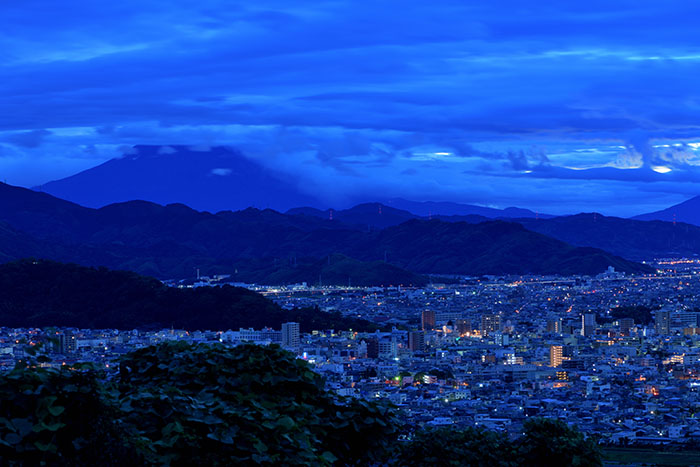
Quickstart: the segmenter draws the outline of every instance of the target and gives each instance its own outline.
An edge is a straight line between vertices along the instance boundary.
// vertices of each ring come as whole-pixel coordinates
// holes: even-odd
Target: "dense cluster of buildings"
[[[0,368],[9,368],[38,342],[51,343],[42,350],[53,354],[52,366],[87,360],[109,367],[123,354],[132,349],[172,339],[235,345],[242,342],[281,345],[311,363],[326,378],[328,387],[343,396],[388,400],[402,409],[408,422],[419,425],[481,426],[510,433],[519,433],[526,418],[536,416],[560,418],[609,443],[685,443],[700,440],[700,382],[700,280],[695,261],[677,262],[661,262],[659,274],[641,277],[625,277],[611,271],[598,277],[534,277],[470,279],[420,288],[315,288],[303,286],[284,288],[265,288],[261,291],[285,307],[314,306],[383,324],[384,332],[361,333],[356,330],[319,330],[301,334],[298,323],[284,323],[280,329],[249,329],[188,332],[170,329],[157,332],[122,331],[4,329],[0,333]]]

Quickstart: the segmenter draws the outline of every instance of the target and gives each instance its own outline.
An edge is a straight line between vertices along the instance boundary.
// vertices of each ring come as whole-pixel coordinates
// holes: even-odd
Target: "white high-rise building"
[[[300,332],[299,323],[293,322],[282,323],[281,333],[282,335],[282,346],[287,348],[298,349],[300,345]]]
[[[595,333],[596,325],[597,327],[596,320],[596,315],[591,313],[582,314],[582,320],[581,335],[586,337],[593,336]]]

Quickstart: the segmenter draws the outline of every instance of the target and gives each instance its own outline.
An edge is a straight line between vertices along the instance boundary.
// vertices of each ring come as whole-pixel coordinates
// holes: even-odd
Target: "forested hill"
[[[293,321],[300,322],[302,331],[327,328],[367,330],[373,326],[365,320],[349,319],[312,309],[286,311],[261,295],[247,289],[231,286],[184,289],[168,287],[155,279],[129,272],[98,269],[49,261],[23,260],[0,265],[0,327],[39,327],[54,326],[101,329],[105,328],[122,329],[172,327],[190,330],[226,330],[252,327],[258,329],[266,326],[279,329],[282,322]]]
[[[80,264],[129,270],[159,278],[190,277],[196,268],[207,274],[232,274],[237,282],[289,283],[320,280],[323,284],[386,285],[425,284],[424,274],[500,275],[515,274],[598,274],[610,266],[627,273],[649,273],[653,269],[594,248],[578,248],[511,222],[493,221],[476,224],[414,219],[380,230],[356,228],[350,225],[308,216],[282,214],[274,211],[252,209],[214,214],[196,211],[183,205],[162,206],[141,201],[134,201],[107,206],[98,210],[86,208],[38,192],[0,184],[0,221],[13,230],[1,235],[8,242],[0,242],[0,258],[18,259],[18,254]]]

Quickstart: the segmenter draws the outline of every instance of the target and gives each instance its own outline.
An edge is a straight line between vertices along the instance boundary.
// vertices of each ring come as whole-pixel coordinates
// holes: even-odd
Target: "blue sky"
[[[590,211],[626,216],[661,208],[700,194],[700,37],[697,33],[700,4],[688,1],[491,1],[331,1],[181,2],[177,1],[55,2],[30,0],[3,5],[0,30],[0,179],[28,187],[75,173],[121,154],[134,144],[233,145],[250,157],[292,176],[303,189],[319,193],[335,206],[361,199],[400,196],[420,200],[448,200],[502,207],[515,205],[552,213]]]

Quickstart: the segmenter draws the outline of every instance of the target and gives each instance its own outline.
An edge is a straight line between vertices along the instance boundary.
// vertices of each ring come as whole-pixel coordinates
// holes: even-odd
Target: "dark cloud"
[[[2,169],[19,183],[37,184],[37,177],[57,178],[93,159],[116,157],[133,144],[233,145],[266,164],[307,180],[308,184],[339,200],[352,190],[350,181],[363,190],[391,190],[399,195],[516,204],[541,207],[588,196],[591,203],[637,203],[649,197],[648,184],[664,187],[658,205],[686,193],[696,181],[696,147],[686,144],[700,140],[700,38],[696,33],[700,5],[680,0],[657,2],[638,1],[540,2],[386,1],[363,6],[347,1],[298,2],[266,0],[258,5],[213,1],[126,1],[110,4],[68,1],[59,9],[46,0],[31,0],[5,5],[0,20],[0,142],[5,143]],[[46,168],[51,156],[57,161],[54,175]],[[671,172],[659,174],[653,167],[665,167]]]
[[[52,134],[49,130],[42,129],[34,130],[14,132],[6,134],[0,140],[20,147],[29,148],[35,148],[40,146],[44,141],[46,137]]]

